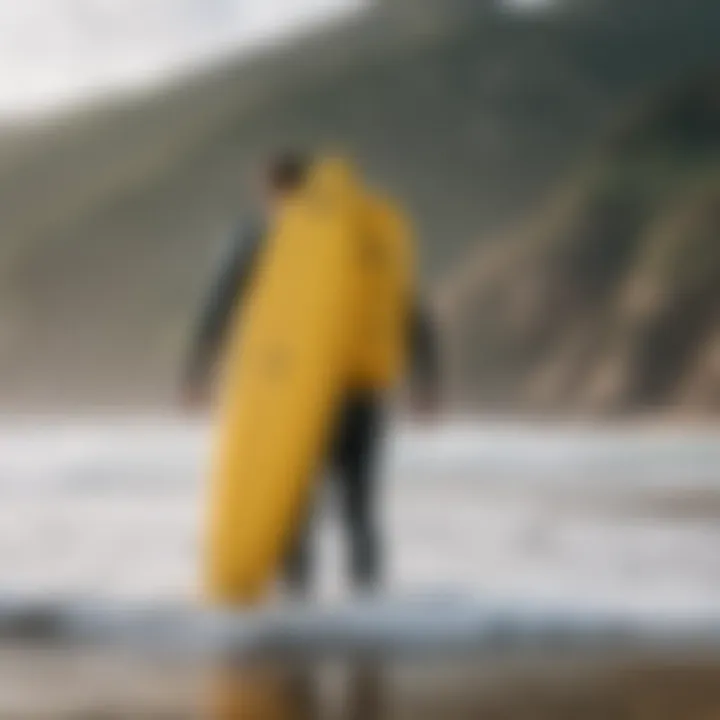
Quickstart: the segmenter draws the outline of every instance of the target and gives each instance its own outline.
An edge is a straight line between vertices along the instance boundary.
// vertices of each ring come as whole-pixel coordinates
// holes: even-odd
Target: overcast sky
[[[365,0],[0,0],[0,114],[9,116],[44,110],[99,92],[151,83],[167,73],[237,49],[267,42],[309,25],[358,8]]]

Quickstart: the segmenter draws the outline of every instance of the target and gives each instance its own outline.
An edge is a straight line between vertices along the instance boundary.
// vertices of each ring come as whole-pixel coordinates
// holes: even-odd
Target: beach
[[[663,617],[706,617],[715,624],[720,596],[718,443],[713,429],[534,428],[518,425],[459,423],[434,430],[401,428],[389,443],[384,464],[383,529],[389,556],[386,593],[376,601],[380,617],[419,599],[446,619],[457,607],[565,608],[588,634],[603,613],[624,612],[661,629]],[[571,651],[545,644],[530,652],[510,647],[453,657],[422,651],[402,659],[345,660],[341,672],[307,662],[299,676],[294,663],[221,665],[131,649],[117,651],[99,646],[54,645],[43,640],[33,643],[4,639],[0,656],[0,708],[6,717],[203,717],[208,687],[220,683],[235,703],[269,703],[268,717],[351,717],[363,703],[383,703],[383,709],[366,717],[629,718],[714,718],[720,711],[720,665],[714,642],[703,648],[643,650],[606,642],[601,650],[579,645]],[[83,422],[52,419],[7,424],[0,434],[0,543],[3,597],[39,598],[51,606],[99,608],[109,602],[179,606],[196,604],[209,433],[205,424],[152,418]],[[329,490],[318,498],[319,605],[341,608],[347,600],[344,578],[344,543]],[[323,698],[314,710],[296,699],[296,694]]]

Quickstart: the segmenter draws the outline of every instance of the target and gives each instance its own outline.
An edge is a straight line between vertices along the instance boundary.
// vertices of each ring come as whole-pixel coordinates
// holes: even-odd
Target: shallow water
[[[438,618],[452,616],[452,607],[511,606],[521,612],[545,604],[593,621],[603,613],[621,609],[639,619],[706,615],[716,622],[720,598],[720,443],[714,430],[549,428],[464,423],[445,426],[435,433],[400,429],[389,445],[384,471],[382,505],[388,560],[387,597],[378,601],[382,623],[394,617],[388,608],[418,595],[437,603]],[[508,653],[504,649],[453,659],[427,651],[407,659],[319,664],[309,661],[206,665],[180,653],[160,658],[137,649],[111,652],[108,648],[4,641],[0,645],[0,718],[262,717],[277,718],[563,718],[705,720],[720,716],[720,661],[667,647],[661,654],[638,656],[631,646],[568,652],[550,646]],[[204,426],[155,419],[75,422],[29,420],[0,426],[0,607],[16,592],[73,607],[75,597],[96,613],[105,600],[188,604],[195,598],[203,497],[202,474],[209,436]],[[325,603],[344,599],[343,544],[329,497],[321,507],[318,540],[321,596]]]
[[[555,600],[584,607],[621,607],[711,610],[720,606],[720,439],[714,430],[556,428],[458,423],[432,433],[401,428],[389,443],[383,475],[381,506],[387,561],[387,588],[391,594],[424,593],[468,597]],[[65,594],[112,598],[174,599],[195,597],[204,498],[203,477],[208,440],[206,427],[173,421],[131,420],[72,422],[30,420],[0,425],[0,590],[56,595]],[[329,496],[320,501],[318,548],[322,596],[329,599],[343,596],[344,542]]]

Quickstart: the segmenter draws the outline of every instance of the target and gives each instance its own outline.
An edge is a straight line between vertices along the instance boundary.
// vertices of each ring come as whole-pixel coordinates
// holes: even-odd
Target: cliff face
[[[190,325],[219,240],[243,210],[247,169],[271,148],[295,144],[311,147],[341,146],[356,156],[373,179],[401,197],[412,212],[422,238],[424,270],[429,282],[457,277],[455,268],[525,217],[530,226],[554,224],[546,202],[572,173],[593,174],[581,168],[612,120],[650,92],[718,59],[720,49],[709,29],[718,14],[712,3],[695,1],[563,3],[561,12],[527,16],[497,10],[490,2],[384,3],[350,26],[335,27],[251,59],[234,62],[173,84],[164,91],[71,116],[46,131],[15,130],[0,141],[0,214],[4,236],[0,256],[0,392],[8,406],[159,405],[170,400]],[[483,383],[488,365],[478,360],[477,370],[457,374],[458,382]],[[459,345],[463,369],[474,364],[473,343]],[[450,302],[460,319],[475,300]],[[478,334],[478,327],[458,322],[463,332]],[[497,373],[486,377],[495,386]]]
[[[677,409],[693,412],[717,411],[720,407],[720,169],[720,75],[710,75],[655,99],[634,115],[603,145],[594,162],[578,174],[535,220],[491,248],[481,249],[445,289],[444,297],[453,319],[455,370],[465,391],[472,385],[477,404],[508,408],[594,412],[620,412]]]

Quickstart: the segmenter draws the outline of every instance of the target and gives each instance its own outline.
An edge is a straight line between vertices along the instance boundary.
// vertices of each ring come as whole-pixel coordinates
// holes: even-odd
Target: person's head
[[[300,153],[286,151],[277,154],[271,158],[266,167],[264,182],[266,196],[271,205],[280,202],[299,189],[305,181],[308,168],[308,162]]]

